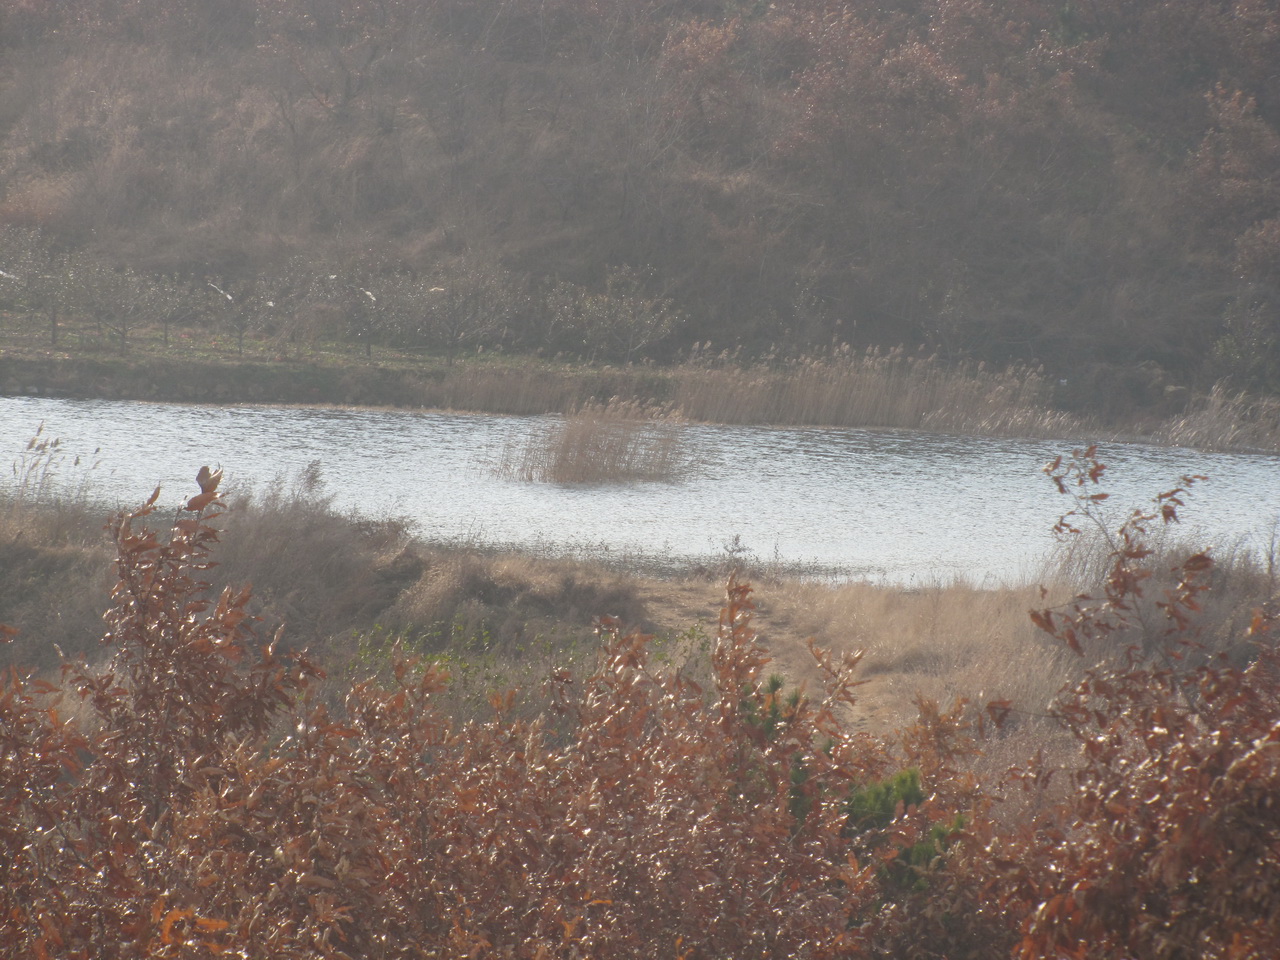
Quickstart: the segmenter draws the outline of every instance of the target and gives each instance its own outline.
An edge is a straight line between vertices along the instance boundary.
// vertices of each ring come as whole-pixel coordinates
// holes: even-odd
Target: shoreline
[[[1280,401],[1234,395],[1216,386],[1208,395],[1190,396],[1164,409],[1137,411],[1111,422],[1033,402],[1044,385],[1033,381],[1015,398],[1015,373],[928,372],[946,383],[919,383],[882,363],[876,371],[839,361],[811,361],[784,368],[717,366],[618,367],[569,365],[528,357],[466,357],[453,362],[393,359],[341,363],[311,359],[283,360],[251,357],[219,359],[141,356],[34,356],[5,348],[0,351],[0,396],[228,405],[407,410],[516,416],[570,414],[587,404],[619,399],[665,408],[694,423],[757,426],[908,430],[922,433],[1057,440],[1077,444],[1097,442],[1141,443],[1206,451],[1257,454],[1280,454]]]

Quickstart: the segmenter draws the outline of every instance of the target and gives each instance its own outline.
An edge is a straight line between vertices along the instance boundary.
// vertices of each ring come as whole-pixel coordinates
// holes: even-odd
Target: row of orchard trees
[[[246,339],[269,340],[284,350],[301,350],[319,340],[346,340],[372,359],[375,346],[442,352],[451,359],[464,349],[500,348],[628,363],[652,356],[681,320],[670,299],[652,291],[652,273],[623,266],[609,270],[598,290],[559,279],[537,282],[472,257],[461,257],[426,272],[374,256],[339,269],[295,259],[273,274],[229,279],[217,276],[171,277],[107,263],[88,254],[57,251],[34,232],[11,230],[0,236],[0,309],[45,319],[51,345],[59,346],[59,325],[73,318],[94,328],[100,341],[111,340],[125,354],[141,329],[158,330],[167,347],[173,327],[212,327],[233,338],[237,354],[243,354]]]

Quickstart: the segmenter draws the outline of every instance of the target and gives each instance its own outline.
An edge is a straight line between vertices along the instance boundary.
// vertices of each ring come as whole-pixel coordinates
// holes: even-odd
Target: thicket
[[[210,294],[209,281],[233,295],[233,306],[204,304],[199,322],[290,330],[287,339],[330,328],[369,350],[404,337],[447,352],[493,346],[616,360],[670,357],[696,343],[791,353],[836,343],[916,348],[1000,363],[1042,359],[1086,401],[1107,388],[1143,399],[1141,376],[1117,383],[1115,365],[1158,364],[1174,384],[1206,387],[1221,376],[1254,388],[1277,388],[1280,170],[1280,8],[1271,0],[898,0],[882,2],[700,0],[696,3],[489,0],[357,3],[344,0],[75,0],[61,4],[7,3],[0,16],[0,225],[43,232],[52,269],[10,269],[25,287],[20,302],[48,317],[51,339],[75,292],[47,289],[72,256],[107,265],[91,307],[123,350],[137,319],[168,314],[164,281]]]
[[[248,588],[208,591],[224,508],[216,476],[202,470],[200,489],[163,534],[154,529],[157,499],[111,520],[116,576],[100,665],[67,661],[60,683],[30,678],[11,666],[0,681],[0,944],[15,955],[38,957],[318,956],[711,957],[1265,957],[1280,949],[1280,818],[1272,801],[1280,780],[1279,662],[1273,609],[1253,613],[1249,654],[1232,662],[1197,644],[1197,614],[1211,589],[1212,558],[1201,552],[1182,558],[1159,590],[1147,538],[1154,525],[1174,521],[1192,477],[1118,528],[1101,592],[1033,616],[1070,649],[1094,654],[1081,683],[1064,690],[1051,716],[1078,748],[1066,761],[1030,755],[1002,777],[979,780],[973,760],[1020,723],[1019,705],[1001,701],[945,709],[922,699],[918,723],[888,739],[852,732],[839,714],[856,700],[859,658],[810,649],[824,682],[793,692],[766,673],[770,657],[755,637],[750,587],[731,578],[703,680],[653,654],[652,639],[602,617],[595,667],[553,675],[533,714],[519,709],[516,692],[494,692],[489,717],[462,721],[441,708],[448,678],[432,659],[386,653],[378,678],[358,678],[336,691],[306,655],[255,634]],[[1088,450],[1048,469],[1075,504],[1062,529],[1100,524],[1102,466]]]

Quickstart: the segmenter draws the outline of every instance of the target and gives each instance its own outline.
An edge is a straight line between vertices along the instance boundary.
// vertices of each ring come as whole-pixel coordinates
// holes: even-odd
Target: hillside
[[[1173,382],[1202,387],[1227,376],[1238,386],[1273,392],[1280,384],[1280,5],[1273,0],[940,0],[739,2],[632,0],[72,0],[58,5],[12,0],[0,10],[0,269],[26,282],[2,291],[9,310],[94,313],[124,342],[159,280],[206,298],[149,311],[180,323],[226,323],[237,334],[337,328],[366,343],[416,339],[449,351],[483,346],[601,360],[672,359],[698,344],[790,355],[835,343],[930,350],[945,359],[1043,362],[1084,389],[1123,370],[1160,368]],[[32,278],[72,274],[79,278],[44,290]],[[208,283],[237,306],[222,310]]]

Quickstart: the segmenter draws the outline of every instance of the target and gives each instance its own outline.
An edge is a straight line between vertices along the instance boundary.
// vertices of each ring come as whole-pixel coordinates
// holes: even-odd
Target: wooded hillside
[[[239,283],[297,270],[481,277],[514,291],[484,337],[520,349],[569,350],[577,340],[556,341],[552,291],[619,295],[663,309],[621,321],[653,327],[615,350],[618,359],[673,357],[697,341],[762,354],[831,344],[925,346],[947,357],[1044,361],[1055,371],[1156,363],[1178,381],[1202,384],[1229,375],[1242,387],[1280,387],[1280,7],[1276,0],[778,0],[774,1],[550,0],[7,0],[0,12],[0,226],[39,231],[53,247],[144,274]]]

